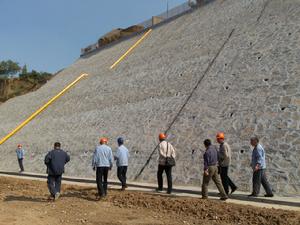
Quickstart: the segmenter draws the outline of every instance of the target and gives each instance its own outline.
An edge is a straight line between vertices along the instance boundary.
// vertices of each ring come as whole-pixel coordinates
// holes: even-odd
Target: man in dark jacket
[[[211,144],[211,140],[207,139],[204,141],[204,145],[206,149],[206,150],[203,156],[204,164],[204,169],[202,187],[202,198],[207,200],[208,196],[208,186],[211,179],[213,180],[219,191],[221,195],[221,200],[226,200],[228,197],[222,185],[219,174],[218,173],[218,155],[217,148]]]
[[[61,183],[62,175],[64,172],[64,167],[66,163],[70,161],[70,157],[66,152],[61,149],[61,144],[57,141],[54,145],[54,149],[47,154],[44,161],[47,166],[48,181],[47,182],[49,191],[53,199],[56,200],[58,199],[60,195]]]

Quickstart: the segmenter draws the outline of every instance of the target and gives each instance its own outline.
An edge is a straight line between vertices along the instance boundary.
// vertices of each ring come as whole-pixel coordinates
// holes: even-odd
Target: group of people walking
[[[209,139],[204,140],[205,151],[203,155],[203,164],[202,199],[208,199],[208,186],[210,181],[213,180],[220,194],[220,199],[224,200],[228,199],[228,195],[234,193],[238,188],[230,178],[228,175],[229,166],[231,165],[231,149],[229,145],[225,140],[225,135],[222,131],[216,134],[216,140],[219,144],[219,148],[213,145],[211,140]],[[253,190],[249,197],[256,197],[259,195],[261,183],[266,191],[265,197],[273,197],[273,193],[270,185],[266,177],[265,168],[266,170],[265,152],[257,137],[251,137],[250,143],[253,147],[251,165],[253,172]],[[172,193],[172,167],[176,164],[169,165],[168,158],[175,158],[176,156],[175,150],[171,144],[166,141],[166,137],[163,133],[158,136],[160,141],[159,150],[159,163],[157,175],[158,185],[157,191],[161,192],[163,187],[162,176],[163,171],[165,171],[167,176],[168,186],[167,192],[168,194]],[[229,194],[229,189],[231,190]]]
[[[96,147],[93,157],[92,162],[93,170],[96,171],[96,180],[98,192],[97,199],[99,200],[107,195],[107,187],[108,183],[107,179],[109,170],[111,170],[113,166],[113,161],[116,160],[117,170],[117,175],[120,181],[122,186],[121,190],[123,191],[127,188],[126,179],[127,168],[128,166],[129,153],[128,149],[124,145],[124,140],[121,136],[117,139],[118,147],[115,155],[113,157],[112,149],[108,145],[108,138],[100,138],[100,145]]]
[[[206,149],[203,155],[203,164],[202,199],[208,199],[208,185],[212,179],[219,191],[221,200],[226,200],[228,196],[236,191],[237,187],[227,174],[231,163],[231,149],[228,143],[225,141],[225,134],[221,132],[216,135],[216,140],[219,144],[218,148],[212,144],[211,139],[206,139],[203,143]],[[117,139],[118,147],[114,155],[112,150],[108,145],[108,139],[103,137],[100,141],[93,154],[92,163],[93,170],[96,171],[96,180],[98,192],[96,199],[99,200],[103,198],[107,195],[108,177],[108,172],[112,169],[114,161],[116,161],[117,169],[117,176],[121,183],[121,190],[124,191],[127,187],[126,179],[129,157],[129,151],[124,144],[124,140],[121,136]],[[61,180],[65,164],[70,161],[70,157],[68,153],[61,149],[61,143],[55,142],[53,150],[49,151],[45,157],[44,163],[47,167],[47,182],[51,200],[58,200],[61,190]],[[158,186],[156,192],[163,192],[163,173],[166,172],[167,182],[167,194],[172,194],[172,169],[176,163],[176,151],[172,144],[167,141],[167,137],[164,133],[160,133],[158,137],[160,142],[158,148],[159,157],[158,162],[157,178]],[[253,172],[253,190],[249,197],[257,197],[260,191],[261,183],[266,191],[265,197],[273,197],[272,190],[267,180],[265,171],[266,167],[265,152],[257,137],[252,137],[250,142],[253,147],[251,165]],[[21,173],[24,171],[23,163],[24,151],[20,143],[16,151]]]
[[[211,179],[212,179],[217,187],[221,197],[219,198],[222,200],[227,200],[229,193],[229,186],[231,190],[230,195],[237,190],[237,186],[233,182],[228,175],[228,170],[231,163],[231,149],[229,145],[225,140],[225,135],[221,132],[216,135],[216,139],[219,144],[219,150],[217,147],[213,146],[210,139],[205,139],[204,144],[206,150],[203,156],[204,162],[204,169],[202,187],[202,198],[205,199],[208,197],[208,185]],[[253,147],[252,155],[251,166],[253,170],[253,185],[252,192],[248,197],[258,197],[260,190],[261,183],[266,191],[265,197],[273,197],[273,193],[270,185],[267,180],[265,171],[266,167],[265,158],[265,152],[257,137],[253,137],[250,139],[250,143]]]

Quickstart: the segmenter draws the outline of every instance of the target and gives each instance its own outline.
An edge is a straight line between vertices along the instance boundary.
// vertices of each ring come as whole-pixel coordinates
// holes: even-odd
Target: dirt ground
[[[62,197],[57,202],[48,201],[48,194],[46,182],[34,181],[0,177],[0,225],[26,225],[69,224],[114,225],[137,224],[168,224],[172,225],[193,224],[219,224],[252,224],[291,224],[300,225],[300,212],[260,208],[226,203],[215,200],[205,200],[193,198],[181,197],[176,197],[146,193],[133,192],[109,191],[109,195],[106,199],[99,201],[95,201],[96,188],[84,187],[68,185],[63,185]]]

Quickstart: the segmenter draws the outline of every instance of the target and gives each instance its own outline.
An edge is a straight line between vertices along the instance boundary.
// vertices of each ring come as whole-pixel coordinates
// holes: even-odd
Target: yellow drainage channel
[[[124,53],[113,65],[111,65],[110,69],[112,69],[116,66],[123,60],[124,60],[127,55],[141,43],[152,31],[152,29],[149,29],[139,40]]]
[[[1,138],[0,145],[1,145],[14,135],[26,125],[38,115],[43,111],[50,105],[59,98],[63,95],[71,88],[82,79],[87,76],[89,75],[87,74],[81,74],[81,75],[66,87],[59,93],[50,100],[44,105],[35,112],[28,118],[17,127],[10,133],[2,139]]]

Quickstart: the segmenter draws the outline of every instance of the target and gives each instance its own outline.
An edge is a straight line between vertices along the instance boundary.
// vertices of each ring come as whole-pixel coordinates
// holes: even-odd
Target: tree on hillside
[[[20,73],[19,77],[22,79],[26,79],[32,82],[37,83],[43,83],[50,79],[52,75],[52,74],[45,72],[38,72],[34,70],[30,71],[32,72]]]
[[[25,74],[24,75],[28,73],[27,69],[27,65],[26,64],[22,67],[21,74]]]
[[[17,62],[13,62],[12,60],[8,60],[6,61],[1,61],[0,64],[0,76],[12,76],[17,74],[21,69],[21,68]]]

